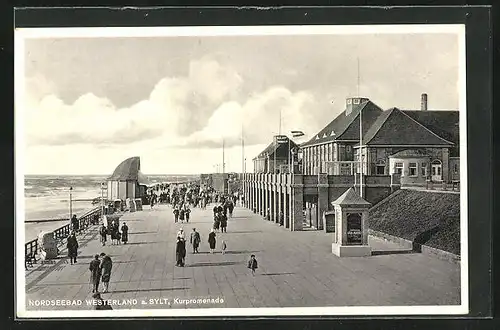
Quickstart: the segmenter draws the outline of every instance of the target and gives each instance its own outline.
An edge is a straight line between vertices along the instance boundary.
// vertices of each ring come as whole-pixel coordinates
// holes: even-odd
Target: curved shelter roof
[[[142,185],[149,185],[150,183],[146,176],[140,172],[140,157],[131,157],[121,162],[115,169],[112,175],[107,180],[114,181],[135,181]]]
[[[431,156],[426,152],[422,150],[416,149],[407,149],[395,153],[389,156],[389,158],[422,158],[426,157],[427,158]]]

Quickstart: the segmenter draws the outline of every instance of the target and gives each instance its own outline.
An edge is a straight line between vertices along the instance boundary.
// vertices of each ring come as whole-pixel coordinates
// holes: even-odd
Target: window
[[[376,164],[376,175],[384,175],[385,173],[385,162],[382,160],[378,160]]]
[[[418,163],[413,162],[409,163],[409,176],[417,176],[417,164]]]
[[[341,163],[340,166],[340,175],[352,175],[352,171],[351,164]]]
[[[394,173],[397,174],[402,174],[403,172],[403,163],[401,162],[396,162],[395,164],[395,168]]]
[[[355,104],[360,104],[360,99],[354,99],[353,102]]]
[[[427,177],[427,163],[423,162],[425,163],[421,163],[421,176],[423,177]]]
[[[347,145],[346,148],[346,153],[349,154],[352,152],[352,146],[351,145]]]
[[[453,169],[454,169],[454,173],[458,173],[458,165],[459,164],[455,163]]]

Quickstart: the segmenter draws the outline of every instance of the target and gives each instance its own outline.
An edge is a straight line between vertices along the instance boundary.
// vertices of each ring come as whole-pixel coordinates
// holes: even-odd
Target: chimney
[[[421,111],[427,111],[428,109],[428,100],[427,95],[428,94],[424,93],[421,96]]]

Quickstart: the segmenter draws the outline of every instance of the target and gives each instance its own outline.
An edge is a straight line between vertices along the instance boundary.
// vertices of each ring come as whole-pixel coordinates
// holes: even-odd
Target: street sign
[[[279,135],[274,138],[276,138],[276,142],[281,144],[282,143],[288,143],[288,137],[285,135]]]

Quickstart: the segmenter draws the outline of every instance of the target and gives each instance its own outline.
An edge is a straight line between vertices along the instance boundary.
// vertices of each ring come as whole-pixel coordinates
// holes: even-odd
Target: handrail
[[[92,209],[86,212],[78,218],[79,227],[77,231],[80,231],[98,223],[103,209],[99,206]],[[34,258],[39,252],[38,242],[38,238],[32,240],[25,243],[25,257]],[[58,228],[53,231],[54,238],[59,241],[61,241],[69,235],[72,229],[71,223],[70,223]]]

